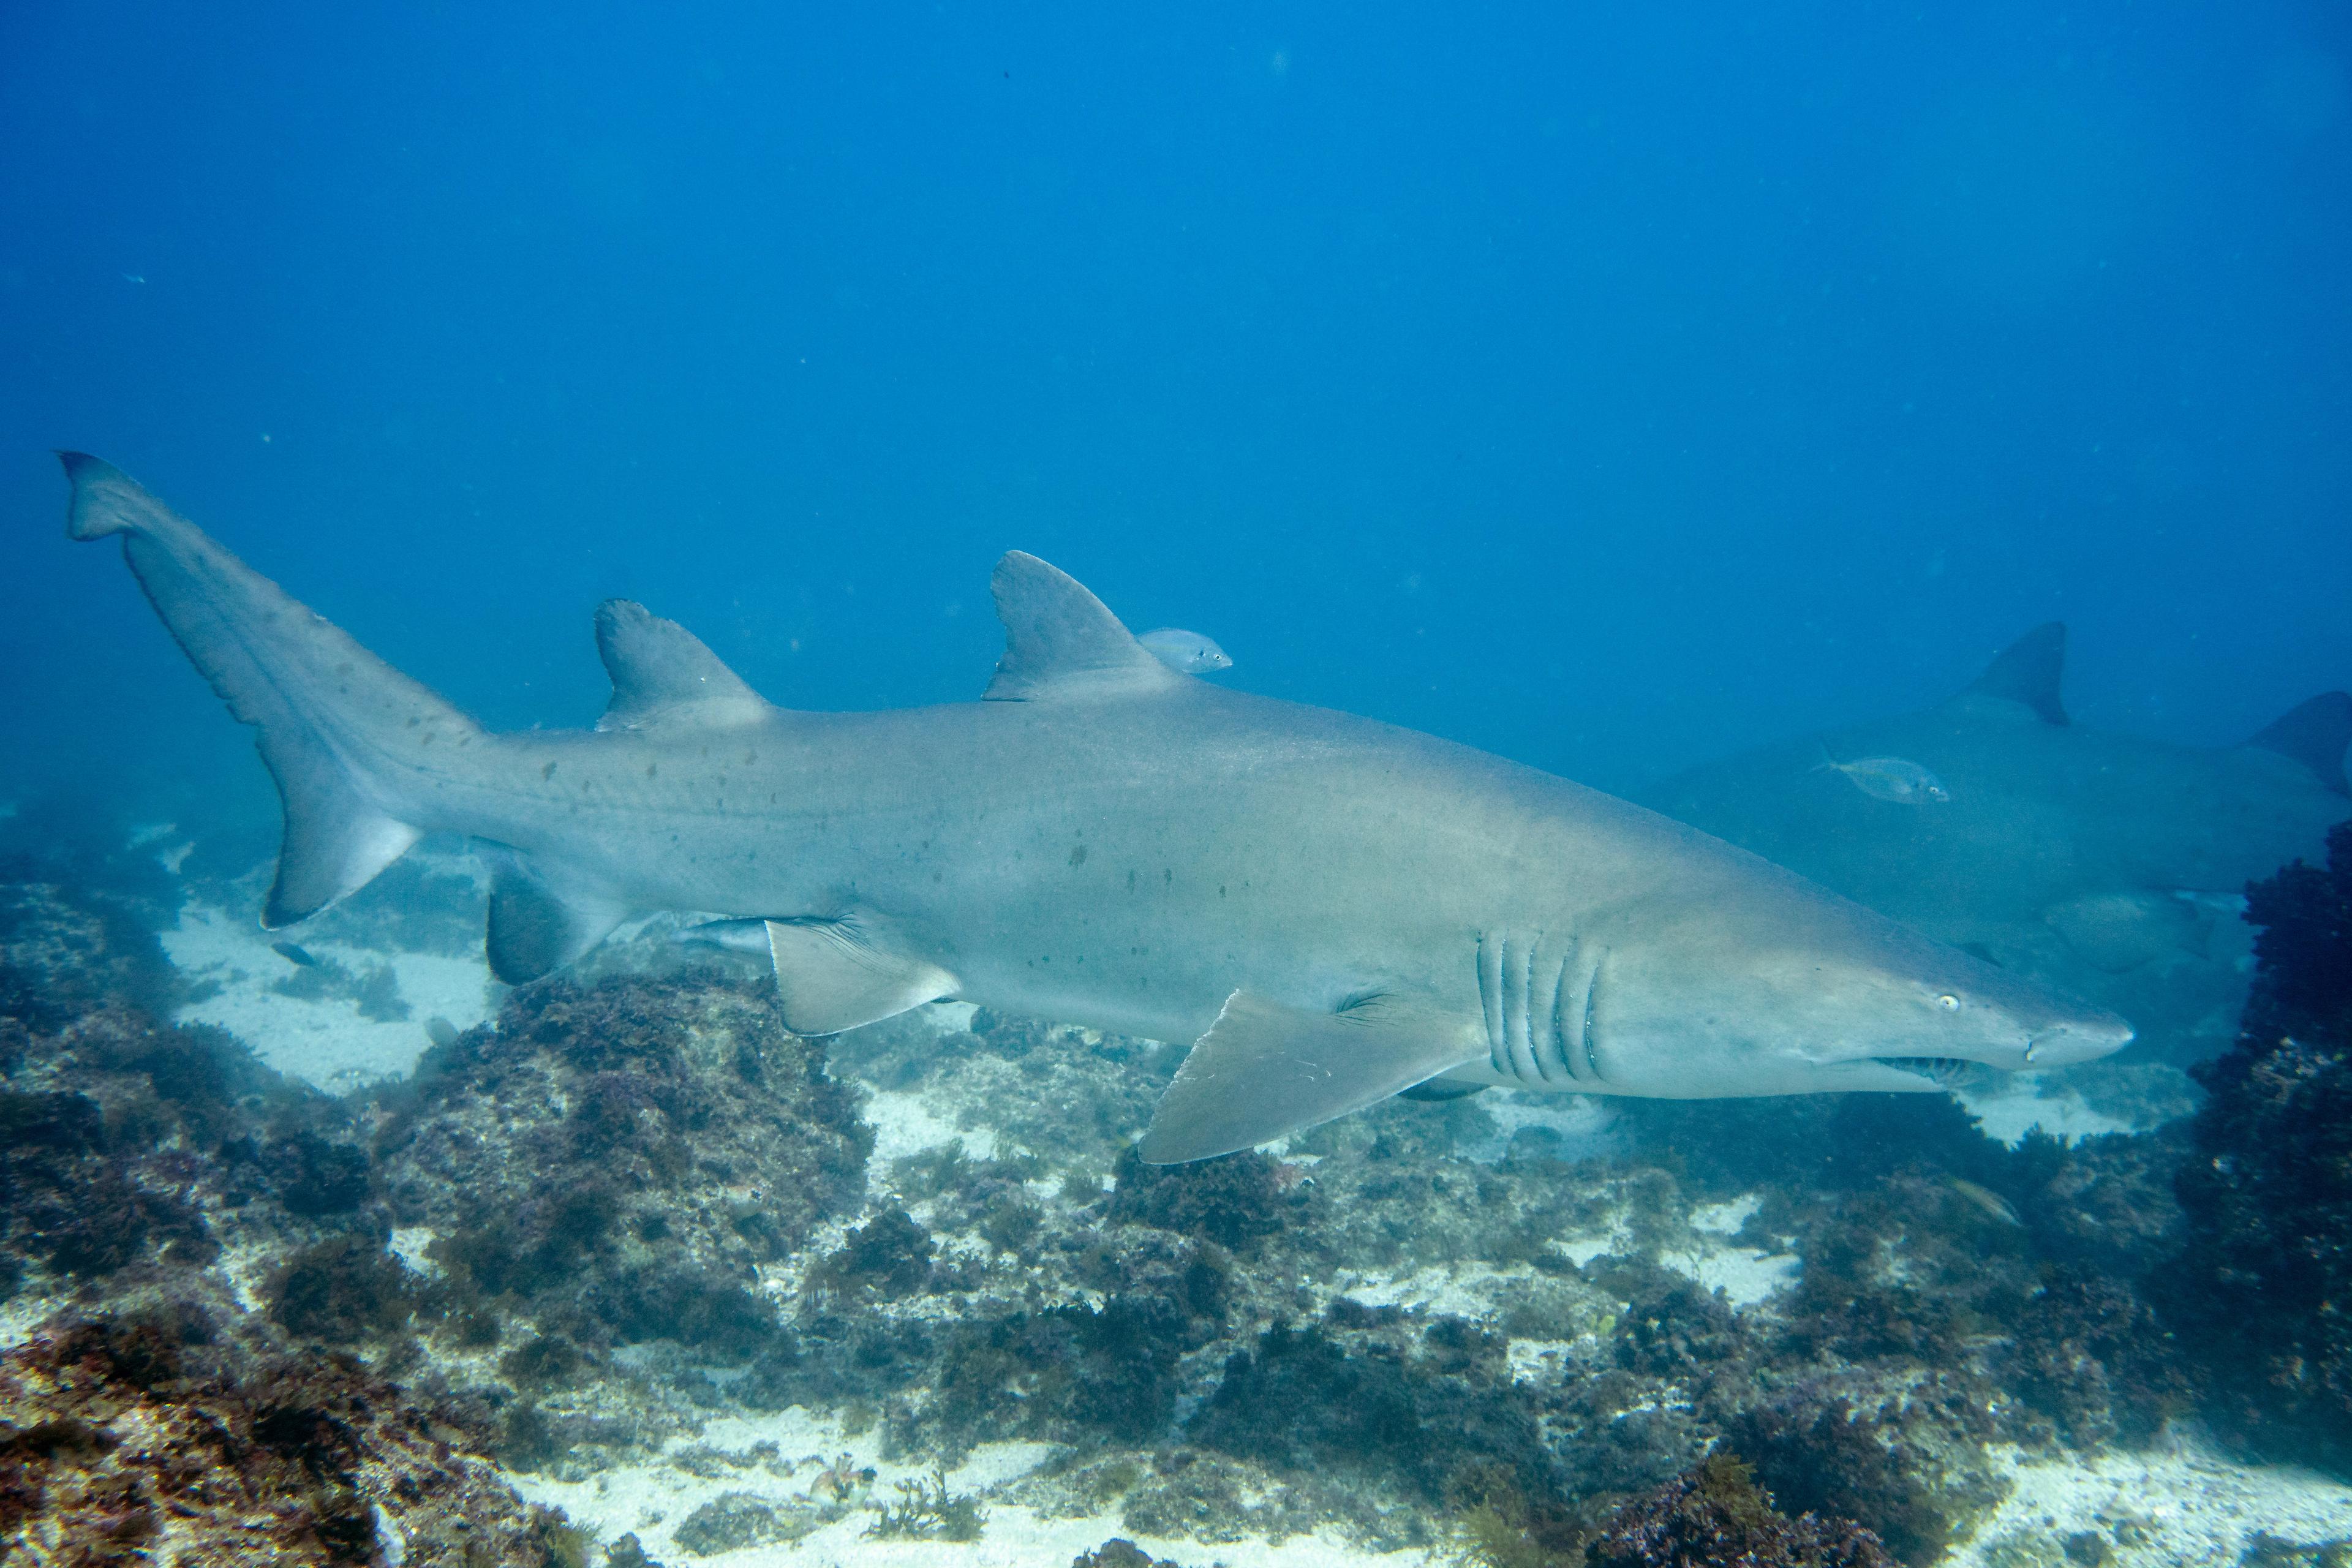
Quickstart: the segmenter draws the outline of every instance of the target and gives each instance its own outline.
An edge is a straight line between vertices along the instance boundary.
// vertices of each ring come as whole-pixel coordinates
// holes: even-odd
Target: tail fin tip
[[[2352,784],[2347,784],[2344,760],[2347,745],[2352,745],[2352,695],[2337,690],[2320,694],[2296,706],[2242,743],[2248,746],[2270,751],[2303,763],[2326,789],[2339,795],[2352,795]]]
[[[105,460],[79,451],[57,451],[71,487],[67,524],[68,536],[78,541],[89,541],[134,530],[140,524],[139,510],[159,504],[131,477]]]
[[[1969,694],[1988,696],[2021,703],[2033,710],[2044,722],[2064,727],[2072,721],[2062,702],[2061,692],[2068,633],[2063,622],[2051,621],[2032,628],[2002,650],[1967,690]]]

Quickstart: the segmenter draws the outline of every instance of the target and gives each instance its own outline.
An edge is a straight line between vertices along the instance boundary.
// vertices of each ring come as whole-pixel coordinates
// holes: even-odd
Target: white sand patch
[[[1952,1568],[2014,1568],[2042,1563],[2066,1568],[2066,1538],[2087,1531],[2105,1541],[2116,1568],[2236,1563],[2259,1531],[2307,1545],[2352,1536],[2352,1488],[2296,1468],[2237,1465],[2192,1438],[2178,1438],[2166,1451],[2049,1460],[2021,1460],[2014,1450],[1995,1452],[2011,1471],[2016,1488],[1971,1540],[1947,1559]]]
[[[1403,1277],[1363,1276],[1337,1294],[1365,1307],[1395,1307],[1478,1320],[1493,1317],[1498,1291],[1511,1282],[1529,1279],[1532,1271],[1523,1266],[1500,1270],[1488,1264],[1475,1262],[1427,1268]]]
[[[1691,1228],[1701,1233],[1727,1237],[1737,1234],[1760,1208],[1763,1201],[1761,1194],[1751,1193],[1726,1202],[1698,1205],[1692,1212],[1689,1223]]]
[[[2035,1127],[2070,1144],[2084,1138],[2113,1132],[2140,1131],[2131,1122],[2093,1109],[2074,1089],[2062,1088],[2056,1095],[2045,1095],[2040,1074],[2021,1072],[2004,1075],[1996,1081],[1955,1091],[1965,1110],[1979,1119],[1986,1135],[2013,1148]]]
[[[380,952],[332,943],[303,944],[314,955],[362,973],[380,963],[392,966],[411,1016],[386,1023],[364,1017],[348,997],[305,999],[271,991],[271,984],[299,973],[299,966],[271,948],[274,938],[250,917],[214,907],[192,905],[182,911],[178,927],[159,934],[172,963],[191,984],[215,985],[218,992],[177,1011],[178,1021],[215,1025],[239,1037],[271,1068],[335,1093],[409,1073],[430,1043],[425,1022],[437,1015],[462,1031],[486,1020],[495,1010],[494,989],[479,959],[400,952]]]
[[[386,1249],[411,1272],[426,1279],[439,1278],[445,1271],[441,1265],[428,1256],[428,1248],[437,1237],[434,1227],[416,1226],[393,1228]]]
[[[994,1131],[985,1128],[962,1130],[933,1112],[918,1093],[883,1089],[867,1085],[869,1095],[863,1112],[877,1132],[874,1161],[877,1166],[950,1143],[961,1142],[967,1158],[993,1159],[997,1147]]]
[[[1602,1097],[1569,1094],[1557,1095],[1515,1090],[1488,1090],[1476,1102],[1494,1125],[1493,1134],[1461,1148],[1465,1157],[1489,1165],[1501,1160],[1515,1134],[1529,1130],[1549,1132],[1560,1142],[1559,1157],[1570,1161],[1602,1157],[1620,1151],[1622,1141],[1614,1131],[1612,1114]]]
[[[1556,1238],[1544,1243],[1545,1250],[1565,1256],[1580,1269],[1596,1258],[1605,1254],[1626,1255],[1636,1249],[1630,1229],[1617,1228],[1605,1233],[1594,1233],[1563,1238]]]
[[[1589,1335],[1580,1341],[1512,1339],[1507,1342],[1507,1359],[1513,1383],[1557,1388],[1562,1382],[1569,1365],[1590,1358],[1599,1343],[1598,1336]]]
[[[1794,1285],[1801,1276],[1801,1259],[1794,1254],[1769,1254],[1755,1249],[1719,1244],[1687,1250],[1662,1249],[1658,1258],[1659,1266],[1686,1277],[1708,1290],[1720,1289],[1734,1307],[1748,1307],[1765,1300]]]
[[[650,1556],[675,1564],[712,1564],[719,1568],[1029,1568],[1068,1562],[1115,1535],[1131,1538],[1153,1555],[1191,1563],[1243,1562],[1279,1568],[1420,1568],[1433,1560],[1425,1552],[1370,1553],[1319,1536],[1294,1537],[1276,1548],[1261,1542],[1208,1547],[1187,1541],[1135,1536],[1121,1525],[1115,1507],[1093,1518],[1045,1520],[1028,1508],[988,1502],[987,1490],[1032,1472],[1056,1450],[1040,1443],[983,1444],[946,1478],[950,1493],[980,1496],[986,1516],[982,1539],[971,1543],[866,1540],[877,1506],[897,1500],[898,1481],[929,1479],[926,1468],[887,1463],[880,1457],[878,1430],[844,1438],[836,1423],[796,1406],[771,1417],[714,1419],[693,1437],[673,1439],[661,1457],[648,1463],[616,1468],[573,1483],[523,1474],[509,1478],[530,1501],[556,1506],[607,1540],[633,1531]],[[698,1556],[676,1542],[676,1533],[696,1510],[729,1492],[748,1493],[778,1507],[823,1491],[821,1467],[840,1456],[877,1475],[846,1516],[815,1530],[797,1542],[776,1542]]]
[[[53,1314],[71,1305],[75,1298],[70,1291],[49,1294],[26,1287],[0,1306],[0,1351],[10,1350],[28,1340],[36,1328]]]
[[[1750,1193],[1725,1202],[1699,1205],[1693,1210],[1688,1223],[1697,1240],[1695,1246],[1662,1248],[1657,1260],[1662,1267],[1681,1274],[1710,1290],[1720,1289],[1735,1308],[1753,1305],[1794,1286],[1801,1275],[1801,1259],[1792,1253],[1775,1253],[1731,1245],[1727,1238],[1738,1234],[1762,1205],[1762,1194]]]
[[[226,1242],[212,1268],[226,1285],[232,1296],[246,1311],[258,1313],[266,1310],[265,1291],[268,1278],[279,1257],[278,1248],[271,1245],[234,1239]]]

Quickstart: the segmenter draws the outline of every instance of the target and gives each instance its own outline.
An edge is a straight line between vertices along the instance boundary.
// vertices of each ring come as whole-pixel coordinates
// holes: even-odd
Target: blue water
[[[66,788],[125,818],[166,814],[267,846],[276,801],[247,750],[106,555],[61,539],[58,445],[117,461],[382,654],[497,725],[585,723],[603,700],[588,612],[621,594],[683,620],[779,702],[842,709],[970,697],[995,656],[985,574],[1011,546],[1054,559],[1131,621],[1207,630],[1235,656],[1234,684],[1392,718],[1613,788],[1780,733],[1932,700],[2026,625],[2063,616],[2075,629],[2070,701],[2086,721],[2220,743],[2352,673],[2352,26],[2335,4],[1707,6],[696,7],[675,16],[569,7],[15,5],[0,9],[1,801]]]

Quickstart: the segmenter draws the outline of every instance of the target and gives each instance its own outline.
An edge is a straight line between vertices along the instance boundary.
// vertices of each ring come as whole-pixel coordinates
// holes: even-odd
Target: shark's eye
[[[1960,1004],[1958,997],[1951,994],[1943,994],[1937,998],[1937,1005],[1945,1011],[1953,1012],[1958,1010]]]

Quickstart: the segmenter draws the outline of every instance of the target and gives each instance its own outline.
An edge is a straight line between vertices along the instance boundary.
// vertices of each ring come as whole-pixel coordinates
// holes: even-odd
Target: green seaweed
[[[932,1540],[966,1543],[981,1539],[987,1515],[973,1496],[950,1492],[945,1468],[936,1466],[929,1479],[913,1478],[895,1483],[899,1500],[883,1504],[863,1534],[877,1540]]]

